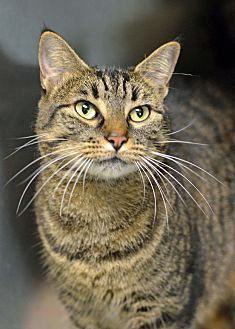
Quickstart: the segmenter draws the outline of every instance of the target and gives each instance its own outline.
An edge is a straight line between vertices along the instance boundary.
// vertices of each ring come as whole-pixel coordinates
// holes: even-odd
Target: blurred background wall
[[[183,46],[181,57],[176,71],[182,73],[190,73],[198,76],[202,79],[212,79],[229,89],[234,89],[235,57],[235,1],[197,0],[83,0],[19,0],[0,0],[0,180],[0,329],[67,329],[66,318],[53,293],[45,284],[44,275],[40,261],[40,244],[37,236],[33,208],[28,209],[20,218],[15,215],[17,204],[25,186],[18,184],[33,171],[28,169],[25,174],[13,181],[5,188],[2,187],[8,179],[36,157],[35,147],[25,148],[9,158],[3,159],[17,147],[24,142],[15,138],[34,134],[33,128],[37,112],[37,103],[40,97],[39,73],[37,63],[37,48],[40,32],[45,25],[63,36],[90,65],[128,66],[134,65],[161,44],[179,37]],[[33,186],[26,196],[26,202],[32,197]]]

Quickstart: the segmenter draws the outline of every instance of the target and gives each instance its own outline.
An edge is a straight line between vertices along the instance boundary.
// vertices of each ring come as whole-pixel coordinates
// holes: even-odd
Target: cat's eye
[[[96,118],[96,117],[98,113],[94,105],[86,101],[79,101],[75,106],[76,112],[82,117],[88,120],[92,120],[92,119]]]
[[[139,106],[131,110],[129,114],[130,119],[135,122],[141,122],[145,120],[149,117],[150,111],[148,107],[149,106],[143,105],[145,106]]]

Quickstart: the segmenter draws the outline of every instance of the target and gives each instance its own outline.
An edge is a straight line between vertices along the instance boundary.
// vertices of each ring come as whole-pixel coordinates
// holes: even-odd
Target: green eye
[[[84,101],[79,101],[75,106],[76,112],[82,117],[88,120],[90,120],[94,119],[97,115],[97,111],[95,107],[95,106],[88,102]]]
[[[132,121],[137,122],[141,122],[148,118],[150,111],[148,107],[146,106],[140,106],[135,108],[130,111],[129,115]]]

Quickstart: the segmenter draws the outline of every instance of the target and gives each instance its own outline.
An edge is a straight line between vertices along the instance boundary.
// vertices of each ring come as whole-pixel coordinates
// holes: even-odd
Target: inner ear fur
[[[67,43],[64,39],[54,32],[48,31],[44,31],[41,36],[39,43],[39,51],[38,56],[39,60],[41,84],[43,89],[49,89],[55,85],[64,73],[73,72],[81,70],[85,68],[88,69],[89,67],[75,52]]]
[[[136,66],[135,71],[140,73],[150,80],[158,86],[162,87],[167,86],[170,80],[175,68],[180,52],[180,45],[177,41],[173,41],[163,45],[157,49],[144,60]]]

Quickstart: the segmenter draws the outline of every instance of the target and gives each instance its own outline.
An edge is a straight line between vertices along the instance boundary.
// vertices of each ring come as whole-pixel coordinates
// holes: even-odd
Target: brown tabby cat
[[[40,101],[36,130],[40,143],[41,166],[37,174],[39,178],[35,195],[37,219],[50,279],[54,282],[75,328],[86,329],[126,329],[169,328],[235,329],[235,294],[233,273],[235,268],[234,247],[235,237],[233,216],[234,200],[232,193],[234,172],[233,165],[232,136],[233,130],[232,107],[227,98],[222,96],[219,91],[207,84],[199,87],[195,84],[190,92],[185,88],[180,96],[167,98],[173,112],[177,114],[180,122],[195,123],[181,130],[184,141],[173,138],[177,131],[171,131],[165,101],[169,89],[168,84],[172,76],[180,51],[179,42],[169,42],[155,51],[135,68],[125,69],[101,69],[88,66],[70,47],[62,38],[53,32],[45,31],[41,36],[39,48],[41,83],[44,93]],[[199,141],[210,145],[194,145]]]

